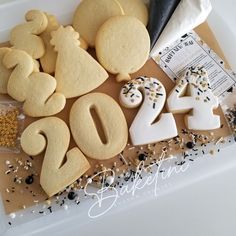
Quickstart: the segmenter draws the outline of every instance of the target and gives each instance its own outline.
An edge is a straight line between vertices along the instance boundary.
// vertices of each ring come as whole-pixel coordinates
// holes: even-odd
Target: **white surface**
[[[74,216],[70,223],[66,222],[70,215],[65,213],[55,216],[57,226],[52,228],[47,225],[48,231],[44,232],[33,229],[40,225],[45,226],[45,222],[41,221],[28,224],[10,232],[6,235],[57,235],[61,236],[68,235],[110,235],[114,236],[127,235],[140,235],[185,236],[230,236],[236,235],[236,226],[235,222],[236,206],[235,202],[236,196],[236,146],[232,146],[214,157],[205,157],[192,165],[192,169],[174,179],[173,176],[169,181],[170,187],[162,190],[162,194],[156,198],[152,195],[147,196],[145,202],[140,198],[136,201],[132,200],[128,202],[129,208],[121,207],[116,208],[113,214],[105,216],[96,220],[87,222],[85,216],[79,214],[79,207],[78,210],[78,217]],[[236,20],[234,0],[216,0],[212,0],[213,8],[215,5],[215,11],[211,16],[209,20],[211,25],[232,67],[236,69],[236,45],[234,45],[236,38],[231,37],[236,34],[236,30],[234,24]],[[224,18],[227,18],[224,24]]]

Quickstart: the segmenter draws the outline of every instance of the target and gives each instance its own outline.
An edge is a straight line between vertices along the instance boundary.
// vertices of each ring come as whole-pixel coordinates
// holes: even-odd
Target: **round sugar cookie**
[[[143,1],[141,0],[117,0],[121,5],[124,11],[124,14],[129,16],[133,16],[140,20],[145,26],[147,26],[148,20],[148,11],[147,7]]]
[[[136,18],[132,16],[117,16],[111,18],[105,22],[99,30],[97,34],[96,41],[96,51],[97,57],[101,65],[108,71],[113,74],[117,74],[117,81],[127,81],[131,79],[129,74],[137,72],[145,63],[149,57],[150,47],[150,38],[147,30],[143,24]]]
[[[111,17],[115,16],[122,15],[124,14],[123,10],[121,6],[117,0],[83,0],[79,5],[74,15],[73,22],[73,26],[76,31],[80,33],[80,34],[83,38],[88,44],[88,45],[92,47],[95,45],[95,41],[96,35],[98,30],[105,21]]]

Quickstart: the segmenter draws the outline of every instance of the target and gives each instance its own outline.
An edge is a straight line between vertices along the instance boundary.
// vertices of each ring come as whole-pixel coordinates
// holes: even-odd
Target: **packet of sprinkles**
[[[0,152],[8,152],[19,153],[20,151],[20,137],[23,130],[25,117],[22,110],[21,104],[14,101],[1,101],[0,104]]]

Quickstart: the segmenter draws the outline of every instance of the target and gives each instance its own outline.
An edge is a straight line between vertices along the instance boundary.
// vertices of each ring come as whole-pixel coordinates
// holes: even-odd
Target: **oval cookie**
[[[97,57],[99,61],[103,66],[107,70],[111,73],[118,74],[117,81],[130,80],[129,74],[137,72],[145,63],[149,57],[150,45],[150,40],[149,35],[145,27],[139,20],[134,17],[130,16],[119,16],[108,19],[99,30],[97,34],[96,41],[96,51]]]
[[[80,33],[80,34],[89,45],[90,46],[94,46],[95,44],[95,38],[98,30],[105,21],[111,17],[124,14],[122,9],[119,3],[115,0],[83,0],[79,5],[74,15],[73,22],[73,26],[76,31]]]
[[[117,0],[121,5],[124,11],[124,14],[129,16],[133,16],[140,20],[145,26],[147,26],[148,20],[148,11],[147,7],[142,0]]]

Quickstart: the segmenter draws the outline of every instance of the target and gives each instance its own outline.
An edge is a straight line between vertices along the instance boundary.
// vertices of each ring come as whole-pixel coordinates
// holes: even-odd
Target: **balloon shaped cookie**
[[[52,37],[51,44],[55,46],[55,50],[59,53],[58,54],[56,65],[55,77],[57,81],[57,92],[63,93],[67,98],[71,98],[80,96],[85,94],[93,90],[98,87],[105,82],[108,77],[107,73],[104,69],[90,54],[80,47],[79,34],[70,26],[65,28],[61,26],[58,30],[52,33]]]
[[[80,34],[89,45],[90,46],[94,46],[95,44],[95,40],[97,32],[103,23],[111,17],[115,16],[122,15],[124,14],[122,9],[118,1],[116,0],[83,0],[79,5],[74,15],[73,24],[73,26],[77,32],[81,33]]]
[[[108,19],[99,30],[97,34],[96,41],[96,49],[97,57],[99,61],[107,71],[108,70],[110,73],[117,74],[117,81],[122,81],[124,80],[129,81],[131,78],[129,74],[137,72],[144,65],[147,60],[149,56],[150,46],[150,40],[149,35],[144,25],[137,18],[130,16],[119,16]]]
[[[143,1],[144,0],[117,0],[121,5],[124,11],[124,14],[129,16],[133,16],[140,20],[145,26],[147,26],[148,20],[148,11],[147,7]]]
[[[4,56],[3,63],[8,69],[13,69],[13,70],[8,81],[7,90],[9,95],[16,100],[20,102],[24,102],[23,108],[25,113],[30,116],[34,117],[49,116],[59,113],[64,107],[66,102],[64,95],[59,93],[54,93],[56,86],[56,79],[48,74],[39,72],[35,72],[35,64],[33,59],[25,52],[21,50],[13,49]]]
[[[39,59],[40,58],[44,55],[45,51],[44,43],[42,39],[37,35],[39,35],[46,30],[48,23],[48,21],[46,15],[42,12],[38,10],[32,10],[28,12],[27,12],[25,16],[25,18],[27,22],[19,25],[12,29],[10,36],[10,42],[12,46],[16,49],[24,50],[25,51],[31,56],[35,59]]]

